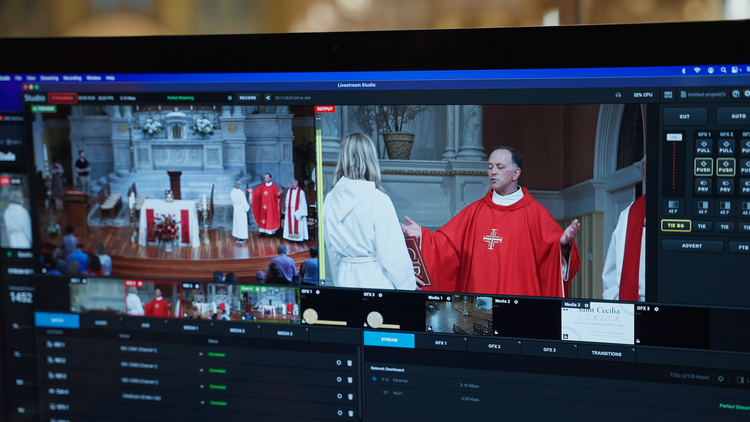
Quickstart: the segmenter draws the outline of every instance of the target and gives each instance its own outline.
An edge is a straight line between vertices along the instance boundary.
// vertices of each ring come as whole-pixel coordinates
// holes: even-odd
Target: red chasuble
[[[162,317],[170,317],[171,315],[169,307],[170,307],[166,299],[158,300],[154,298],[144,306],[144,312],[145,316]]]
[[[259,187],[252,191],[252,206],[253,216],[258,224],[259,228],[272,231],[277,230],[280,226],[280,200],[279,198],[280,192],[273,182],[270,187],[262,183]]]
[[[513,205],[501,206],[492,202],[492,190],[484,198],[469,205],[435,233],[422,228],[421,250],[424,262],[433,284],[425,289],[437,291],[557,297],[567,297],[568,282],[563,282],[560,238],[564,231],[554,220],[548,210],[540,204],[523,188],[524,197]],[[568,272],[568,280],[572,279],[580,268],[580,260],[575,242],[572,244]]]

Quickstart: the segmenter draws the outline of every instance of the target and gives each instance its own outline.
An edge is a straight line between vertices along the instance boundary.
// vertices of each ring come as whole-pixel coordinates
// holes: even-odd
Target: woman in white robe
[[[326,196],[323,207],[325,252],[326,256],[326,280],[332,280],[334,285],[344,287],[414,290],[418,287],[412,264],[393,204],[380,185],[380,171],[375,146],[370,138],[362,134],[350,134],[342,140],[337,167],[334,174],[332,191]]]
[[[283,211],[286,215],[283,230],[283,238],[292,241],[301,242],[309,238],[307,223],[307,219],[308,209],[305,192],[300,188],[296,179],[292,179],[291,187],[287,192]],[[294,229],[295,219],[297,226],[297,233],[294,233]],[[297,195],[299,195],[299,205],[295,208],[297,204]]]
[[[6,207],[3,213],[4,224],[8,240],[8,245],[3,245],[3,247],[22,249],[30,249],[32,241],[32,229],[31,220],[29,212],[23,205],[23,196],[20,190],[13,190],[10,195],[10,202]]]
[[[248,216],[247,214],[250,208],[244,192],[241,188],[241,183],[239,180],[235,180],[233,189],[230,194],[230,198],[233,206],[233,223],[232,236],[236,238],[236,243],[244,243],[248,238]]]

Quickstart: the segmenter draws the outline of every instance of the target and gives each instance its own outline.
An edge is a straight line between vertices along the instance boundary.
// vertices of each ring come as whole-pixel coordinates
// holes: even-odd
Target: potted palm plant
[[[403,131],[404,125],[413,120],[422,113],[428,110],[428,106],[402,105],[378,105],[376,106],[356,106],[354,112],[354,117],[356,122],[368,135],[372,136],[372,129],[374,125],[378,135],[382,135],[383,140],[389,159],[398,160],[409,160],[416,134]]]

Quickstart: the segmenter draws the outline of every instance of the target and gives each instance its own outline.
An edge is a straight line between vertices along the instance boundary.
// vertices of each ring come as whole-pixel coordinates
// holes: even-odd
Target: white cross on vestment
[[[484,242],[488,242],[488,250],[494,250],[494,247],[495,243],[502,243],[503,239],[502,237],[497,237],[496,234],[496,229],[491,229],[491,234],[488,236],[484,236],[483,239]]]

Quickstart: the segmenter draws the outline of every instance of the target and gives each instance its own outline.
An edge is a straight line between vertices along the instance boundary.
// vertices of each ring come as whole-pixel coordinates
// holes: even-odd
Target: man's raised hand
[[[410,225],[400,224],[402,231],[405,236],[414,237],[421,240],[421,227],[407,216],[406,215],[405,219]]]
[[[563,234],[560,239],[561,246],[566,246],[573,241],[580,230],[581,226],[578,220],[576,218],[565,230]]]

